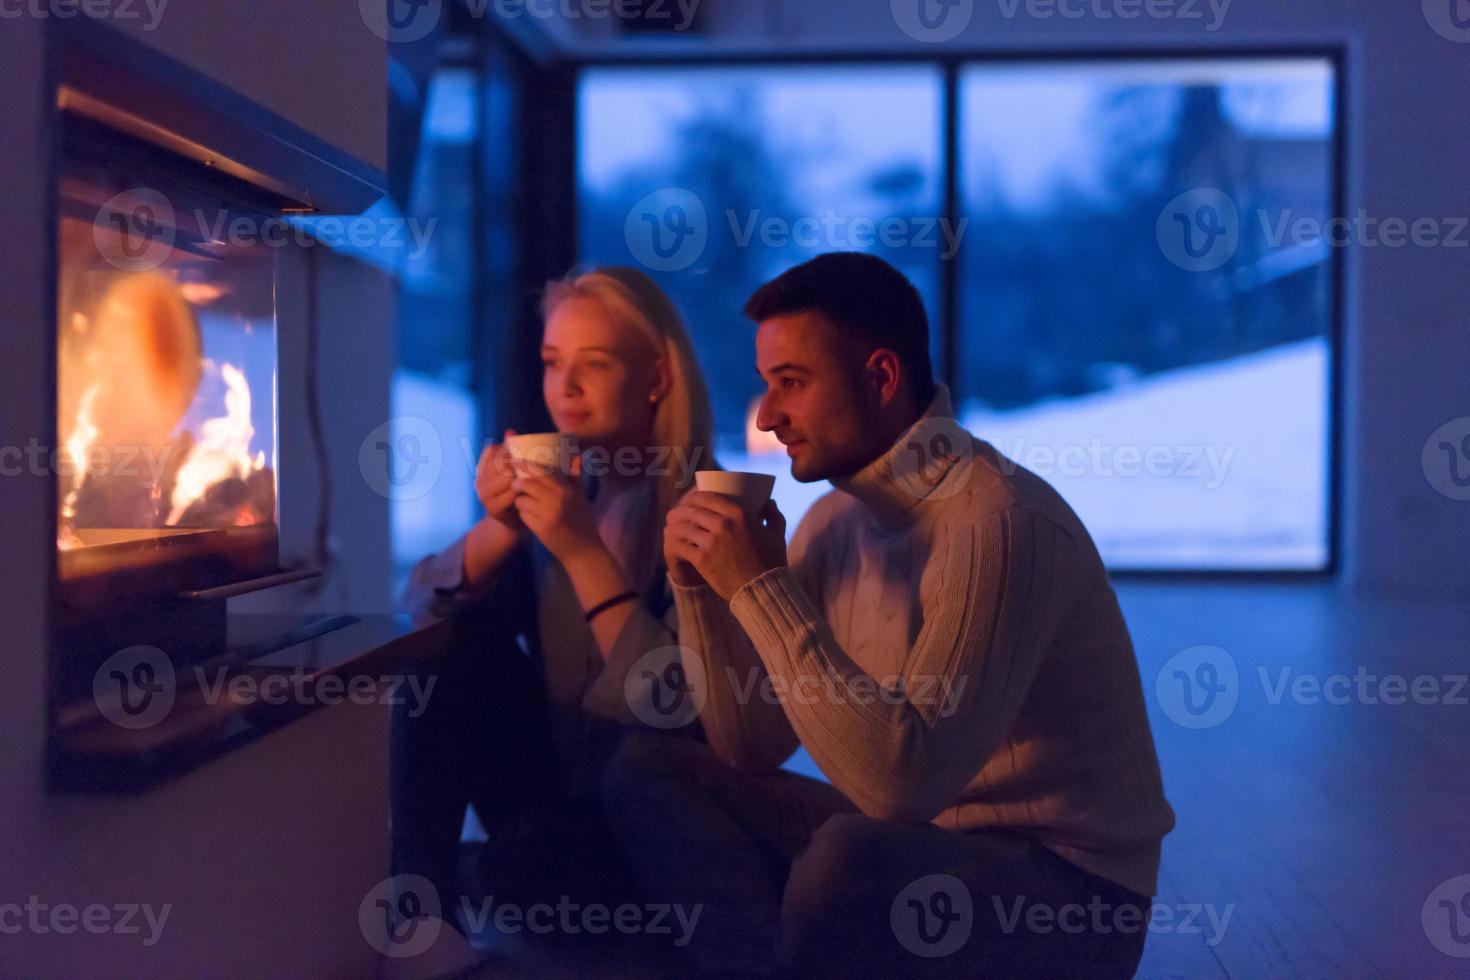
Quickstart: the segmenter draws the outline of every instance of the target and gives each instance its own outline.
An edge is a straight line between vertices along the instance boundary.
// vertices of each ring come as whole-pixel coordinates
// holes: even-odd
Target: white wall
[[[571,26],[581,55],[775,54],[796,52],[891,51],[922,57],[937,52],[1211,51],[1329,45],[1346,51],[1347,102],[1340,116],[1349,138],[1345,191],[1347,215],[1443,219],[1470,214],[1470,43],[1455,43],[1432,30],[1419,1],[1232,0],[1217,30],[1209,0],[1159,0],[1168,7],[1198,9],[1202,19],[1102,19],[1090,14],[1095,5],[1117,10],[1115,0],[1061,0],[1087,16],[1037,18],[1025,0],[974,0],[971,21],[955,39],[938,45],[916,41],[898,28],[888,0],[805,0],[801,4],[729,0],[708,5],[712,30],[709,39],[672,38],[632,43],[615,38],[612,20],[577,19]],[[1432,489],[1420,460],[1429,435],[1445,422],[1470,414],[1470,372],[1464,370],[1470,335],[1466,309],[1470,294],[1470,248],[1379,247],[1348,250],[1344,288],[1341,546],[1345,585],[1368,593],[1470,595],[1470,563],[1462,558],[1470,533],[1470,501],[1449,500]]]
[[[384,42],[370,31],[359,14],[357,0],[167,0],[153,30],[143,0],[130,5],[141,13],[140,18],[110,21],[125,32],[199,70],[273,110],[343,150],[382,169],[386,168],[386,63]]]
[[[366,976],[375,958],[357,928],[357,903],[387,872],[386,718],[384,708],[332,707],[143,796],[126,799],[51,797],[43,791],[47,665],[45,604],[52,557],[50,484],[42,476],[0,478],[0,621],[6,625],[0,659],[0,903],[145,903],[173,908],[159,943],[145,948],[139,936],[0,932],[0,974],[7,976]],[[380,168],[385,162],[386,87],[383,43],[364,27],[353,2],[172,0],[156,32],[119,24]],[[52,140],[44,38],[49,22],[27,15],[0,23],[0,61],[5,97],[0,106],[0,210],[6,220],[5,275],[0,278],[0,332],[7,340],[0,366],[0,446],[25,446],[32,437],[49,446],[50,344],[55,328],[48,300]],[[356,478],[356,444],[386,416],[394,345],[392,287],[378,273],[341,258],[322,257],[324,399],[333,454],[345,572],[321,602],[345,595],[341,609],[370,610],[386,606],[389,569],[388,507]],[[288,296],[282,306],[282,327],[298,342],[302,311]],[[283,351],[283,386],[300,361]],[[300,254],[285,259],[284,275],[300,269]]]

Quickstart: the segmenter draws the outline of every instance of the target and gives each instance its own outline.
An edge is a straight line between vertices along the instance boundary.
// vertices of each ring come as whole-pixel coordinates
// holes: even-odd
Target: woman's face
[[[546,320],[541,351],[543,364],[543,397],[558,431],[577,436],[583,447],[600,446],[613,450],[622,446],[645,446],[650,439],[655,395],[659,393],[659,375],[651,345],[635,328],[618,325],[597,302],[575,296],[558,304]]]

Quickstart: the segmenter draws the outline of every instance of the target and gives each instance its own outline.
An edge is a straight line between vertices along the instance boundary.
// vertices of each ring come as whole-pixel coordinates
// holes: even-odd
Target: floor
[[[1332,586],[1192,586],[1125,586],[1119,590],[1134,635],[1169,797],[1178,815],[1177,829],[1165,839],[1159,901],[1179,908],[1194,903],[1234,909],[1222,936],[1158,931],[1151,934],[1140,977],[1462,977],[1470,975],[1470,880],[1442,885],[1470,871],[1470,695],[1465,686],[1470,606],[1435,603],[1344,601]],[[1163,699],[1154,684],[1170,657],[1198,645],[1219,646],[1238,668],[1238,699],[1233,711],[1192,716],[1179,704],[1179,683],[1171,664]],[[1210,727],[1189,728],[1171,716]]]
[[[1470,847],[1470,689],[1464,688],[1470,605],[1349,600],[1333,585],[1131,583],[1118,588],[1136,645],[1169,799],[1178,814],[1178,827],[1165,841],[1158,903],[1140,978],[1357,977],[1465,977],[1470,970],[1470,876]],[[660,969],[524,949],[474,975],[488,977],[557,976],[659,976]]]

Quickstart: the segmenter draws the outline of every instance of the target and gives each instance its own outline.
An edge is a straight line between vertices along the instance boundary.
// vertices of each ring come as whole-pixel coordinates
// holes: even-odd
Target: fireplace
[[[117,165],[116,159],[86,152],[97,144],[76,136],[68,141],[68,154],[59,184],[57,332],[57,564],[60,596],[73,608],[91,608],[119,601],[223,586],[277,571],[277,356],[274,249],[257,238],[231,242],[229,228],[255,228],[268,218],[198,193],[165,174]]]
[[[281,433],[295,433],[295,465],[328,465],[306,449],[311,411],[282,418],[282,404],[301,405],[313,378],[306,364],[283,370],[281,338],[290,329],[310,337],[315,328],[309,275],[284,276],[281,266],[311,267],[310,246],[283,230],[293,214],[360,212],[383,194],[384,176],[235,92],[95,22],[77,18],[53,32],[57,70],[54,217],[54,441],[47,468],[55,499],[55,546],[50,609],[49,783],[58,790],[137,790],[290,721],[299,711],[205,695],[196,677],[292,675],[293,689],[308,689],[314,679],[396,656],[407,629],[401,619],[336,615],[235,615],[230,599],[312,577],[319,568],[282,566],[281,505],[294,491]],[[162,692],[164,708],[143,719],[129,702],[135,692]],[[298,312],[290,325],[280,315],[283,305]],[[295,398],[279,397],[288,374]]]

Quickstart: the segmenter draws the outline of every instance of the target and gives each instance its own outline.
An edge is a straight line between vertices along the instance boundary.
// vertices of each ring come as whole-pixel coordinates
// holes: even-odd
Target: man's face
[[[876,397],[865,384],[863,360],[856,351],[844,351],[839,334],[822,314],[809,312],[771,318],[760,323],[756,339],[757,369],[766,385],[756,420],[758,429],[774,433],[787,449],[795,479],[810,482],[847,476],[862,468],[886,447],[875,446]]]

